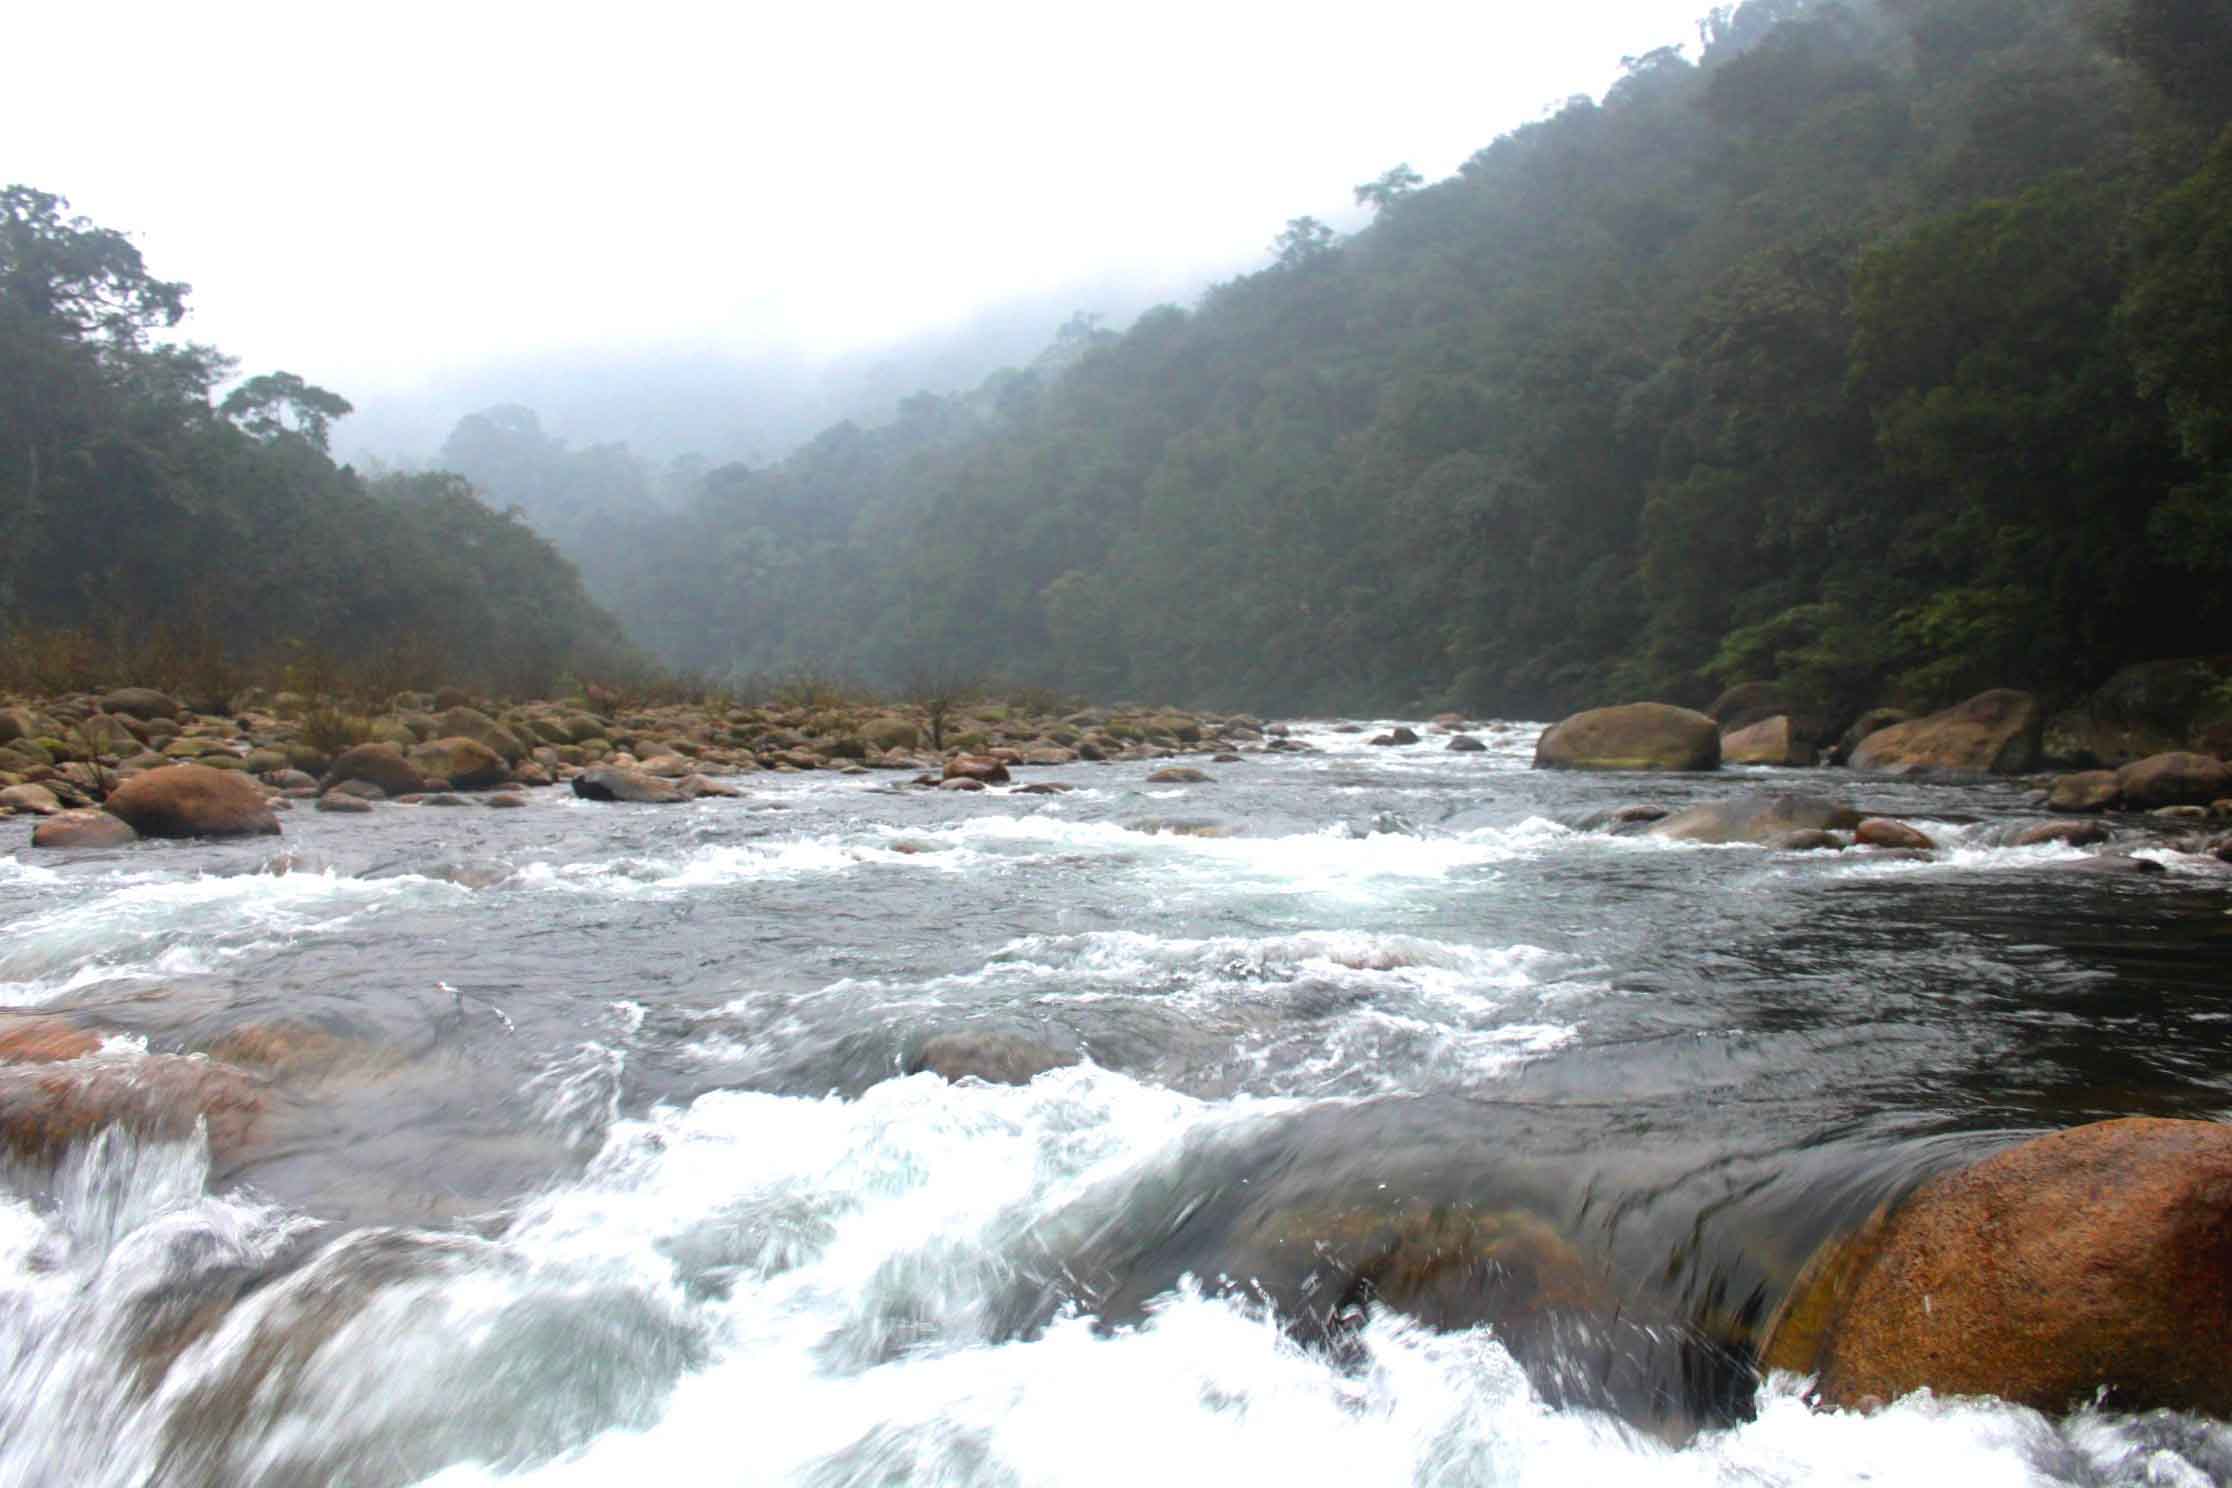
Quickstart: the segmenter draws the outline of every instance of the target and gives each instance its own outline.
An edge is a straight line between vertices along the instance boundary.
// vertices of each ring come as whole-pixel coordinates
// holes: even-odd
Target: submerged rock
[[[2232,1126],[2206,1122],[2127,1118],[2043,1136],[1931,1182],[1816,1258],[1771,1323],[1763,1363],[1816,1377],[1819,1403],[1843,1409],[1890,1401],[1925,1387],[1941,1395],[1987,1395],[2052,1413],[2083,1408],[2101,1391],[2113,1411],[2171,1409],[2232,1416],[2232,1227]]]
[[[159,1055],[75,1059],[62,1063],[0,1068],[0,1149],[28,1162],[54,1162],[69,1146],[112,1126],[160,1139],[178,1140],[193,1136],[198,1123],[205,1123],[212,1156],[222,1162],[236,1156],[251,1141],[265,1105],[262,1083],[239,1069],[200,1057]]]
[[[1020,1034],[964,1031],[934,1035],[924,1040],[905,1061],[902,1069],[909,1075],[930,1071],[953,1083],[972,1078],[993,1084],[1022,1085],[1048,1071],[1081,1063],[1078,1054],[1065,1052]]]
[[[1197,768],[1179,766],[1157,769],[1146,776],[1146,784],[1184,784],[1209,783],[1212,778]]]
[[[1571,716],[1547,730],[1538,742],[1534,767],[1540,769],[1706,771],[1717,769],[1721,762],[1721,739],[1717,726],[1705,715],[1665,704],[1647,702],[1588,711]]]
[[[2017,829],[2005,837],[2005,846],[2024,847],[2057,843],[2073,847],[2082,847],[2096,845],[2110,840],[2112,834],[2107,824],[2097,821],[2062,821],[2039,823]]]
[[[104,808],[144,837],[189,838],[279,834],[280,826],[261,789],[244,775],[196,764],[183,764],[150,771],[128,780],[109,796]]]
[[[615,766],[597,766],[584,771],[571,782],[575,796],[601,802],[643,804],[676,804],[691,800],[690,794],[674,782]]]
[[[1862,814],[1848,803],[1803,794],[1778,792],[1747,795],[1692,807],[1650,825],[1646,835],[1669,840],[1708,844],[1750,843],[1779,846],[1790,834],[1850,831],[1862,823]]]
[[[97,1052],[103,1043],[99,1036],[78,1027],[65,1018],[47,1014],[0,1014],[0,1064],[37,1064],[71,1061]]]

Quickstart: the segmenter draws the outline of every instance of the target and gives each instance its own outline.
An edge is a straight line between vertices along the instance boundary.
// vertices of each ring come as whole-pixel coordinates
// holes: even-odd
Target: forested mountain
[[[637,661],[614,622],[589,602],[576,572],[521,521],[491,511],[458,476],[435,474],[364,479],[328,456],[331,424],[351,411],[346,400],[284,371],[251,377],[217,398],[232,365],[212,348],[159,341],[184,315],[187,285],[155,279],[124,236],[67,215],[66,201],[19,185],[0,192],[0,638],[21,670],[31,632],[79,631],[118,656],[160,639],[165,656],[195,655],[212,670],[244,662],[373,663],[399,684],[478,683],[508,692],[543,692],[563,670],[608,671]]]
[[[1777,676],[1828,701],[1938,698],[1986,683],[2083,688],[2125,660],[2213,649],[2232,616],[2232,10],[2213,0],[1754,0],[1707,17],[1696,62],[1670,49],[1633,59],[1617,87],[1489,144],[1449,180],[1429,185],[1401,167],[1358,190],[1377,218],[1346,240],[1298,218],[1267,268],[1086,346],[1066,370],[1007,373],[964,397],[915,397],[884,427],[837,426],[778,466],[715,470],[685,512],[648,523],[649,546],[615,558],[601,592],[669,660],[719,673],[809,664],[894,680],[927,666],[999,672],[1087,691],[1294,708],[1448,705],[1539,713],[1632,695],[1702,698],[1724,682]]]

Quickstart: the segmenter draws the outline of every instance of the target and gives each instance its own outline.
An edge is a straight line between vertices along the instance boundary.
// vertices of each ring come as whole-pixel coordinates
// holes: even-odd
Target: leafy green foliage
[[[588,601],[576,572],[520,522],[490,510],[455,476],[364,478],[327,457],[329,427],[351,410],[346,400],[285,371],[254,376],[211,403],[231,364],[209,348],[154,340],[183,316],[186,285],[153,279],[123,236],[69,216],[61,198],[18,185],[0,193],[0,626],[20,653],[35,634],[56,678],[172,682],[203,698],[224,696],[248,662],[264,664],[304,645],[373,670],[439,666],[445,681],[480,681],[499,690],[540,691],[565,665],[614,664],[630,658],[614,624]]]

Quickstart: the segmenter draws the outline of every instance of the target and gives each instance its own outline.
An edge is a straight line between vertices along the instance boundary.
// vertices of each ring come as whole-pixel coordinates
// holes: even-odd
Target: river
[[[2223,866],[2127,838],[2169,871],[2129,879],[2057,870],[2077,849],[1991,845],[2040,811],[2023,785],[1777,775],[1917,823],[1942,845],[1931,859],[1683,845],[1574,829],[1586,812],[1640,801],[1681,805],[1771,783],[1763,770],[1685,778],[1532,772],[1533,725],[1489,734],[1486,754],[1380,748],[1323,723],[1294,726],[1317,751],[1208,765],[1202,784],[1151,785],[1144,763],[1025,772],[1077,787],[1062,795],[917,791],[885,775],[747,775],[741,798],[665,807],[604,806],[546,790],[518,811],[383,806],[367,817],[291,812],[283,838],[0,858],[0,1006],[68,1013],[115,1066],[266,1040],[251,1140],[98,1136],[46,1168],[15,1162],[0,1193],[0,1484],[1187,1484],[2232,1483],[2232,1429],[2182,1415],[2042,1417],[1995,1401],[1912,1398],[1870,1416],[1811,1411],[1800,1379],[1753,1374],[1755,1333],[1814,1248],[1928,1176],[2030,1134],[2115,1116],[2232,1113],[2231,880]],[[1616,1282],[1619,1302],[1586,1329],[1523,1308],[1481,1324],[1428,1281],[1413,1308],[1312,1292],[1356,1215],[1494,1213],[1551,1278],[1568,1259]],[[1010,1035],[1076,1062],[1014,1087],[903,1073],[934,1034]]]

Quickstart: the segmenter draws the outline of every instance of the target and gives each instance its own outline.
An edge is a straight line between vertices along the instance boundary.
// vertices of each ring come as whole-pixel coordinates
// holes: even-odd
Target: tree
[[[141,255],[120,232],[94,227],[87,219],[66,217],[67,199],[19,184],[0,191],[0,310],[17,329],[32,329],[78,341],[101,341],[119,350],[138,349],[149,330],[174,326],[184,317],[187,284],[156,280],[146,272]]]
[[[226,396],[218,411],[253,436],[269,441],[288,435],[304,438],[321,452],[329,448],[330,423],[353,412],[353,406],[343,397],[307,382],[289,371],[262,374],[247,380]]]
[[[1333,253],[1334,235],[1333,229],[1311,216],[1302,216],[1290,220],[1274,241],[1275,267],[1282,269],[1297,269],[1325,260]]]
[[[1382,213],[1422,185],[1424,178],[1405,162],[1391,168],[1374,180],[1354,187],[1354,200],[1359,205],[1368,205],[1377,213]]]

